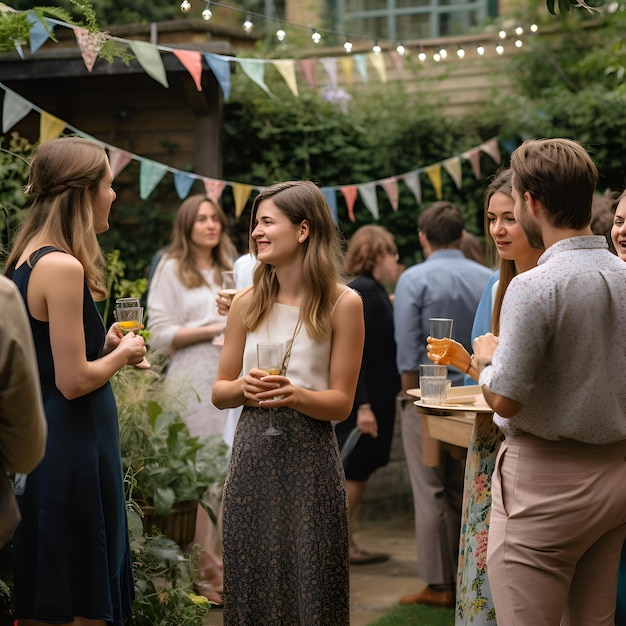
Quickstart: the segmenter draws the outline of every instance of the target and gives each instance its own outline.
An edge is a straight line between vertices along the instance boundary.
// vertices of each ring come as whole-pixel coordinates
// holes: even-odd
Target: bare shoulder
[[[39,281],[43,280],[48,281],[57,288],[62,288],[65,283],[73,284],[77,281],[83,281],[84,277],[84,269],[79,260],[70,254],[62,252],[50,252],[41,258],[33,269],[33,277]]]
[[[340,309],[344,311],[354,312],[362,309],[362,298],[355,290],[343,284],[338,283],[336,293],[336,309]]]

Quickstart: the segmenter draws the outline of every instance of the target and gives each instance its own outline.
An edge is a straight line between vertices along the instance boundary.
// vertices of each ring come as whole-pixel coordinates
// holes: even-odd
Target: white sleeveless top
[[[329,388],[329,376],[331,345],[331,340],[330,336],[321,341],[312,340],[306,331],[306,326],[302,324],[295,338],[287,367],[286,376],[294,385],[311,390],[324,390]],[[297,324],[299,317],[300,308],[275,302],[268,316],[256,330],[247,334],[243,360],[243,372],[247,373],[250,369],[257,367],[256,344],[260,342],[282,342],[284,347],[283,353],[287,350]],[[333,312],[342,297],[349,289],[345,289],[340,295],[333,308]]]

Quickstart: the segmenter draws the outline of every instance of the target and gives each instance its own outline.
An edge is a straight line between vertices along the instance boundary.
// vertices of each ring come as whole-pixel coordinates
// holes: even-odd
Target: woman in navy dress
[[[121,626],[131,610],[134,592],[128,540],[116,404],[108,379],[125,364],[146,365],[144,340],[132,332],[124,336],[116,323],[107,334],[93,299],[106,297],[103,258],[95,235],[108,229],[108,218],[115,193],[111,187],[113,176],[103,147],[85,139],[67,137],[42,144],[32,161],[27,192],[33,199],[29,214],[8,258],[7,266],[25,301],[34,338],[48,429],[48,440],[45,458],[31,474],[16,477],[16,491],[23,518],[14,535],[14,606],[18,626],[33,626],[37,624],[70,624],[74,626]]]

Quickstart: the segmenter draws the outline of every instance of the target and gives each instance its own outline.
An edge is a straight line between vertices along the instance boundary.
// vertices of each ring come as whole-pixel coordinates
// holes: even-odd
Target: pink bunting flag
[[[389,51],[389,55],[398,74],[402,75],[404,74],[403,57],[395,50]]]
[[[482,176],[480,166],[480,153],[478,148],[474,148],[461,155],[465,158],[469,160],[473,170],[476,179],[480,180]]]
[[[133,156],[131,153],[116,147],[109,147],[109,162],[112,172],[114,178],[129,164]]]
[[[198,91],[202,91],[201,79],[202,73],[202,57],[200,52],[190,50],[174,49],[173,52],[174,54],[188,71],[192,77],[196,85]]]
[[[216,203],[220,202],[223,191],[226,185],[225,181],[215,179],[205,178],[203,181],[205,189],[206,196],[211,200]]]
[[[492,138],[480,146],[480,149],[491,157],[497,164],[501,164],[501,158],[497,138]]]
[[[358,194],[358,190],[356,185],[350,185],[348,186],[340,187],[340,190],[345,200],[347,206],[348,214],[349,218],[352,223],[356,221],[354,213],[354,205]]]
[[[394,176],[380,181],[380,184],[386,193],[392,207],[393,211],[398,211],[399,201],[399,196],[397,180]]]
[[[316,90],[317,86],[315,70],[316,64],[316,59],[301,59],[299,62],[300,66],[311,89]]]
[[[84,62],[89,72],[91,72],[104,42],[105,35],[102,33],[90,33],[86,30],[81,28],[74,28],[74,33]]]

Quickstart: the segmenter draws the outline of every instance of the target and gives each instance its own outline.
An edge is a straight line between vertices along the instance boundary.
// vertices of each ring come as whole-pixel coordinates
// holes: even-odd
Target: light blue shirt
[[[474,261],[467,259],[459,249],[443,249],[433,253],[422,263],[413,266],[404,271],[398,280],[395,291],[394,309],[395,336],[397,347],[397,365],[400,373],[419,371],[419,365],[431,363],[427,358],[426,339],[429,334],[429,318],[438,317],[454,319],[452,337],[471,352],[471,330],[477,306],[487,283],[492,275],[492,270]],[[455,385],[463,384],[463,374],[454,368],[450,368],[449,377]]]

